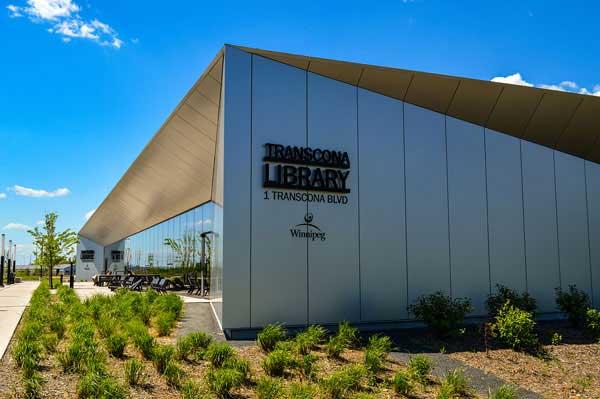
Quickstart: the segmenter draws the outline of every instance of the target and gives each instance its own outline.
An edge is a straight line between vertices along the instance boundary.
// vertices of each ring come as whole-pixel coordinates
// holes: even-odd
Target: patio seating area
[[[202,275],[198,276],[193,273],[189,273],[182,276],[178,276],[164,277],[158,274],[135,274],[131,273],[126,275],[116,274],[102,274],[93,277],[92,281],[94,286],[101,287],[105,287],[113,291],[117,289],[124,288],[133,291],[142,291],[150,289],[163,293],[170,291],[204,298],[209,297],[210,291],[210,285],[209,280]]]

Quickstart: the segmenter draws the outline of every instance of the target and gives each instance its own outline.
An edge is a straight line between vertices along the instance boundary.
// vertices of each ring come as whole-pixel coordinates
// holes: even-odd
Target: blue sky
[[[28,261],[31,245],[23,226],[35,226],[48,210],[60,213],[59,227],[78,230],[85,222],[87,213],[96,208],[225,42],[287,52],[484,79],[499,78],[513,83],[551,86],[557,89],[600,94],[600,42],[596,27],[600,4],[594,1],[569,2],[561,1],[382,1],[372,2],[336,1],[296,2],[198,1],[2,0],[0,10],[0,203],[0,230],[21,245],[19,262]]]

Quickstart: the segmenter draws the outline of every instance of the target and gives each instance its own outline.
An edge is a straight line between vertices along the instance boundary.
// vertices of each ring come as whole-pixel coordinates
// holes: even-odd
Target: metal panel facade
[[[223,271],[223,325],[229,328],[241,327],[246,328],[250,326],[250,258],[251,238],[250,227],[251,175],[250,171],[251,153],[251,55],[231,47],[226,47],[226,56],[224,76],[225,91],[224,96],[224,122],[223,183],[222,243]],[[217,216],[221,215],[219,210],[215,209]],[[220,226],[220,219],[215,220]]]
[[[578,289],[591,293],[591,283],[588,230],[587,206],[584,165],[584,160],[559,152],[555,152],[556,183],[558,227],[561,279],[561,286],[563,290],[567,290],[569,285],[576,285]]]
[[[450,117],[446,119],[447,138],[449,213],[452,296],[457,297],[467,297],[473,300],[474,314],[485,314],[485,301],[490,291],[489,282],[488,240],[487,223],[486,196],[484,128]]]
[[[257,56],[253,56],[252,91],[252,248],[251,302],[252,306],[252,325],[260,327],[272,322],[285,322],[289,324],[305,324],[307,320],[307,242],[302,239],[292,239],[289,232],[290,228],[302,221],[306,212],[306,202],[294,201],[279,201],[264,195],[266,190],[261,189],[263,176],[263,158],[265,150],[264,143],[276,143],[284,145],[301,146],[306,144],[306,72]]]
[[[400,318],[407,318],[407,303],[405,213],[403,125],[403,105],[400,101],[361,89],[358,89],[358,138],[359,160],[360,248],[362,321],[396,320]]]
[[[407,237],[408,300],[411,304],[418,296],[439,290],[450,293],[450,270],[448,228],[448,214],[446,160],[445,119],[443,115],[409,104],[405,104],[404,116],[405,136],[406,189]]]
[[[554,289],[560,285],[560,275],[558,253],[558,243],[556,219],[556,208],[553,151],[545,147],[522,140],[521,145],[523,172],[523,179],[525,238],[528,292],[537,300],[538,310],[542,312],[551,312],[556,310]]]
[[[522,182],[521,173],[520,140],[494,131],[486,130],[486,161],[488,197],[488,213],[490,256],[490,271],[492,291],[495,291],[495,284],[501,284],[520,291],[526,291],[526,277],[524,243]]]
[[[586,163],[588,218],[589,222],[591,265],[593,296],[593,303],[596,308],[600,308],[600,165],[590,162]]]
[[[316,148],[331,149],[348,152],[351,164],[348,186],[351,191],[348,195],[348,204],[342,204],[309,202],[308,210],[314,217],[314,223],[322,228],[327,235],[326,241],[308,240],[309,280],[309,322],[314,323],[337,322],[341,320],[360,321],[360,277],[358,243],[359,236],[358,225],[358,196],[357,121],[357,88],[308,72],[308,146]]]

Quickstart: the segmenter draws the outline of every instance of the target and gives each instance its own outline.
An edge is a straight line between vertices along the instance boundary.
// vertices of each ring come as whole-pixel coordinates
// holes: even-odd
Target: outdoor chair
[[[157,292],[162,293],[166,292],[167,289],[171,281],[165,278],[161,278],[157,284],[151,287],[157,291]]]
[[[134,291],[141,291],[143,286],[144,279],[142,278],[137,278],[134,283],[129,286],[129,290]]]

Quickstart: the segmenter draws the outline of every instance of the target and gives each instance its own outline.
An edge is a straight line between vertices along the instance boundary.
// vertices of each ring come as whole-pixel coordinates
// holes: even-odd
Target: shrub
[[[388,336],[374,335],[370,337],[370,339],[364,354],[364,361],[366,369],[374,375],[378,373],[382,367],[384,361],[392,348],[392,342]]]
[[[175,351],[173,345],[157,345],[154,349],[152,359],[154,365],[157,371],[161,374],[163,374],[169,362],[171,362],[174,356]]]
[[[551,338],[551,344],[554,345],[559,345],[562,343],[563,339],[562,335],[560,333],[556,332],[554,332]]]
[[[467,378],[462,370],[455,369],[447,372],[440,388],[440,394],[438,397],[450,398],[459,397],[468,397],[470,393],[470,390]]]
[[[422,385],[426,385],[429,379],[429,375],[434,365],[433,361],[428,357],[424,355],[417,355],[410,358],[408,364],[408,369],[410,374],[414,380],[418,382]]]
[[[318,357],[312,354],[306,354],[300,358],[296,365],[302,376],[307,379],[314,379],[317,369],[316,368],[316,362],[318,359]]]
[[[517,393],[516,389],[512,387],[507,385],[504,385],[489,394],[490,399],[517,399]]]
[[[359,365],[354,365],[350,366],[345,366],[321,380],[321,385],[324,391],[330,398],[335,399],[346,397],[349,393],[356,391],[360,388],[362,381],[366,374],[365,369]]]
[[[519,294],[518,292],[498,283],[496,286],[497,293],[490,295],[486,301],[486,306],[489,316],[493,318],[496,316],[504,304],[509,301],[514,307],[532,313],[534,313],[537,307],[536,300],[526,292]]]
[[[500,310],[493,327],[494,332],[503,343],[517,350],[530,350],[535,349],[538,345],[538,339],[535,330],[536,324],[532,317],[531,313],[518,309],[507,303]]]
[[[184,371],[183,371],[175,361],[171,360],[167,362],[167,363],[162,373],[166,381],[168,386],[175,388],[179,388],[185,375]]]
[[[145,368],[143,363],[136,359],[132,359],[125,362],[124,366],[124,370],[125,378],[128,384],[132,386],[139,386],[144,384],[146,376],[144,372]]]
[[[268,352],[272,351],[275,347],[278,342],[283,341],[286,337],[286,330],[282,325],[278,324],[269,324],[259,332],[257,336],[257,342],[263,351]]]
[[[204,393],[202,389],[201,385],[191,380],[184,382],[181,387],[181,391],[182,399],[198,399],[202,398]]]
[[[367,348],[387,355],[392,350],[393,346],[391,339],[387,336],[379,335],[374,335],[370,337]]]
[[[586,327],[589,332],[595,337],[600,336],[600,311],[589,308],[586,313]]]
[[[160,312],[154,320],[154,325],[157,331],[159,336],[165,336],[169,335],[169,334],[176,323],[176,319],[174,313]]]
[[[328,357],[339,358],[341,354],[347,347],[343,339],[342,339],[337,335],[331,337],[325,346],[325,349]]]
[[[342,342],[343,342],[346,347],[353,347],[357,345],[359,341],[358,336],[358,331],[355,327],[351,326],[348,322],[344,321],[344,322],[340,323],[338,329],[337,335]]]
[[[258,380],[256,390],[257,395],[259,399],[277,399],[282,397],[283,386],[281,382],[274,378],[263,376]]]
[[[393,378],[392,384],[395,392],[404,396],[408,396],[413,392],[413,387],[410,374],[405,371],[401,370],[396,372]]]
[[[280,349],[276,349],[269,353],[263,361],[262,366],[264,370],[268,375],[273,376],[283,376],[286,369],[293,365],[294,359],[290,352],[285,350]]]
[[[118,333],[110,336],[105,341],[108,352],[114,357],[119,358],[123,358],[125,348],[127,344],[127,336],[122,333]]]
[[[224,369],[210,369],[206,375],[208,385],[211,392],[219,398],[228,398],[231,394],[231,390],[241,386],[244,380],[240,372],[236,370],[223,368]]]
[[[315,394],[313,386],[307,384],[291,383],[289,391],[289,399],[313,399],[315,396]]]
[[[364,363],[366,370],[370,372],[372,375],[376,375],[381,369],[383,365],[384,357],[381,352],[373,349],[366,349],[364,353]]]
[[[585,320],[587,310],[589,306],[589,298],[587,294],[581,290],[577,289],[575,285],[569,285],[569,291],[567,292],[562,291],[560,287],[555,289],[556,295],[556,303],[561,311],[567,314],[568,319],[574,327],[580,327]]]
[[[220,368],[226,361],[235,356],[235,352],[233,348],[229,344],[225,343],[211,343],[205,353],[206,358],[215,368]]]
[[[473,310],[470,299],[464,298],[458,298],[454,299],[439,291],[427,296],[422,296],[418,298],[415,304],[409,306],[409,311],[415,315],[416,319],[424,321],[426,325],[433,329],[436,334],[441,335],[447,334],[457,329],[459,325],[463,322],[465,315]]]

